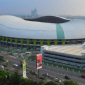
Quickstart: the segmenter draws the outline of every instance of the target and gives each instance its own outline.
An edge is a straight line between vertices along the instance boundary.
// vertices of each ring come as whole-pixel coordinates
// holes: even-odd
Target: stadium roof
[[[71,20],[69,20],[65,18],[52,16],[45,16],[41,17],[32,19],[26,19],[24,20],[33,21],[41,22],[54,23],[62,23],[70,21]]]
[[[61,24],[55,23],[47,23],[43,22],[29,21],[13,16],[7,15],[3,15],[1,16],[0,17],[0,36],[12,37],[16,38],[20,38],[35,39],[80,39],[85,38],[85,20],[81,19],[68,21],[69,22],[59,23]]]

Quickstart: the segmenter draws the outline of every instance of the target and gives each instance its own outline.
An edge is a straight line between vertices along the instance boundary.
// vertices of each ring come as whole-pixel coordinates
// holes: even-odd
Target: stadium
[[[22,48],[35,49],[39,49],[40,47],[41,46],[46,45],[50,46],[51,45],[57,45],[74,44],[82,44],[85,40],[85,20],[82,19],[70,20],[60,17],[47,16],[34,19],[30,19],[28,20],[13,16],[7,15],[1,15],[0,18],[0,45],[3,46],[13,47]]]

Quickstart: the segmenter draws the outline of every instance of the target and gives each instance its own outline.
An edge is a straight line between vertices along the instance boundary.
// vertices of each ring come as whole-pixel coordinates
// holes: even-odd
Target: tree
[[[19,85],[19,81],[21,76],[16,72],[15,73],[11,75],[9,82],[9,85]]]
[[[67,80],[63,82],[64,84],[65,85],[80,85],[75,82],[76,81],[71,80]]]
[[[44,85],[57,85],[57,83],[50,81],[51,82],[48,82]]]
[[[29,85],[29,80],[30,79],[26,78],[21,77],[19,81],[19,85]]]
[[[37,84],[40,85],[45,85],[45,84],[44,80],[42,80]]]
[[[0,70],[0,85],[5,85],[5,84],[7,81],[7,77],[9,76],[10,72],[2,70]]]
[[[4,85],[5,83],[6,78],[5,77],[0,75],[0,85]]]

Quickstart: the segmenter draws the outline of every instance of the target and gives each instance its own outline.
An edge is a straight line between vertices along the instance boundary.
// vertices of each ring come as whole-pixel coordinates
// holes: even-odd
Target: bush
[[[80,85],[75,82],[76,81],[71,80],[67,80],[63,82],[64,84],[65,85]]]
[[[38,77],[38,75],[36,74],[37,79]]]
[[[45,80],[47,80],[43,77],[40,77],[40,79]]]
[[[35,75],[36,75],[36,73],[32,71],[30,71],[30,74]]]
[[[53,80],[54,78],[50,76],[49,78]]]

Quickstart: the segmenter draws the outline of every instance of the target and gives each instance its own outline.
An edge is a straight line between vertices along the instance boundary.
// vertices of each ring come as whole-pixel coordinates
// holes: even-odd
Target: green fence
[[[39,52],[40,54],[40,51],[30,50],[27,49],[29,48],[15,48],[9,47],[11,48],[6,47],[2,47],[1,45],[0,50],[0,52],[6,52],[17,53],[21,53],[19,52],[23,53],[27,52],[27,51],[38,54]]]
[[[43,65],[50,66],[55,68],[58,69],[69,71],[74,73],[83,74],[85,73],[85,69],[75,67],[71,66],[58,63],[54,63],[49,61],[44,60],[43,63]],[[36,60],[31,58],[28,58],[28,60],[36,62]]]

